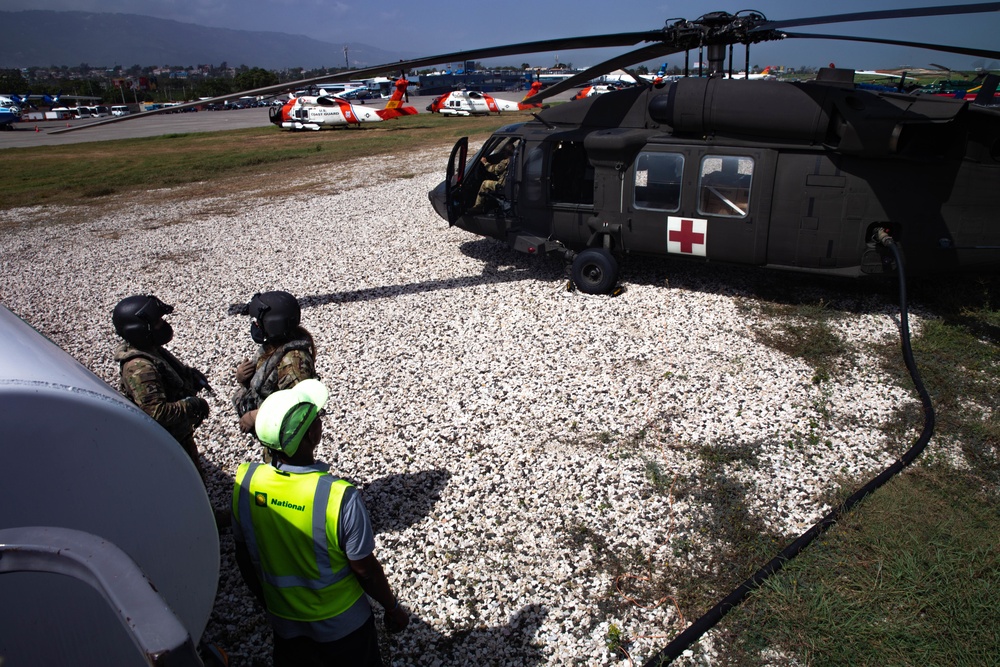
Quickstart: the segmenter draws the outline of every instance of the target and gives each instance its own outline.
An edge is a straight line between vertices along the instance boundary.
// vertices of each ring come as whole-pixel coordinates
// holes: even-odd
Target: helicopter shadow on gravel
[[[898,314],[899,300],[899,281],[896,275],[843,278],[735,265],[713,264],[637,256],[630,258],[621,271],[624,284],[654,285],[697,292],[751,299],[783,306],[819,304],[827,311],[837,311],[844,314],[858,314],[884,311]],[[962,326],[995,344],[1000,344],[1000,327],[966,316],[966,310],[979,308],[995,301],[994,295],[1000,293],[1000,270],[994,273],[926,275],[906,278],[907,303],[929,312],[948,323]]]
[[[462,244],[459,249],[469,257],[482,260],[484,265],[480,274],[393,285],[388,285],[320,294],[301,296],[298,301],[303,309],[331,304],[369,301],[444,290],[459,289],[481,285],[500,284],[534,279],[545,280],[550,270],[554,276],[559,269],[556,263],[547,268],[545,263],[511,250],[501,243],[488,238]],[[245,316],[249,314],[247,303],[231,303],[226,311],[229,316]]]
[[[821,302],[824,308],[849,313],[860,313],[894,308],[898,302],[898,283],[895,277],[865,279],[841,278],[736,265],[678,260],[673,261],[641,256],[630,257],[622,268],[623,284],[652,285],[701,293],[764,301],[777,305],[796,306]]]

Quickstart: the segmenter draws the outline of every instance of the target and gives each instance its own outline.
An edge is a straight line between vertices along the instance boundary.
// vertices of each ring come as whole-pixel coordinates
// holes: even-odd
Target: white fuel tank
[[[219,574],[219,542],[213,512],[199,474],[179,444],[164,429],[97,376],[4,307],[0,308],[0,529],[27,527],[62,527],[90,533],[111,542],[133,559],[196,643],[200,640],[213,606]],[[118,615],[94,589],[73,577],[50,573],[16,572],[0,575],[0,664],[13,665],[148,665]]]

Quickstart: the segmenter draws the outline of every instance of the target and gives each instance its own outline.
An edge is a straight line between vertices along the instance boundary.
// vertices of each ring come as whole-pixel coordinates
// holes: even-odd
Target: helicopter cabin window
[[[681,185],[684,163],[683,155],[670,153],[644,152],[638,155],[635,166],[634,206],[638,209],[651,209],[667,211],[678,211],[680,204]]]
[[[593,205],[594,197],[594,170],[587,157],[583,142],[579,141],[561,141],[556,143],[552,151],[550,169],[550,200],[554,203]]]
[[[754,159],[747,157],[725,156],[706,156],[701,163],[699,183],[699,214],[723,217],[746,217],[749,211],[750,190],[754,166]]]
[[[528,151],[524,161],[522,185],[522,195],[526,201],[538,205],[542,204],[545,191],[542,185],[544,158],[545,154],[542,146],[536,146]]]

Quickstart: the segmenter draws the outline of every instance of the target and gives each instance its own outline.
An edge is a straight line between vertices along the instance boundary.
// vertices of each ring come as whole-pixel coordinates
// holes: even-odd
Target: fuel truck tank
[[[0,466],[0,663],[7,665],[101,665],[200,664],[195,649],[208,621],[216,593],[219,571],[219,540],[212,509],[199,474],[179,444],[162,427],[72,357],[5,308],[0,305],[0,424],[2,459]]]

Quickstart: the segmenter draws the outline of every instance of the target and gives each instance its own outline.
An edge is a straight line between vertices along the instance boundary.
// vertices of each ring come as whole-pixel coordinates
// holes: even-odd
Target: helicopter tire
[[[617,261],[608,249],[602,248],[589,248],[579,253],[573,260],[571,272],[573,282],[580,291],[589,294],[606,294],[611,292],[618,280],[619,269]]]

